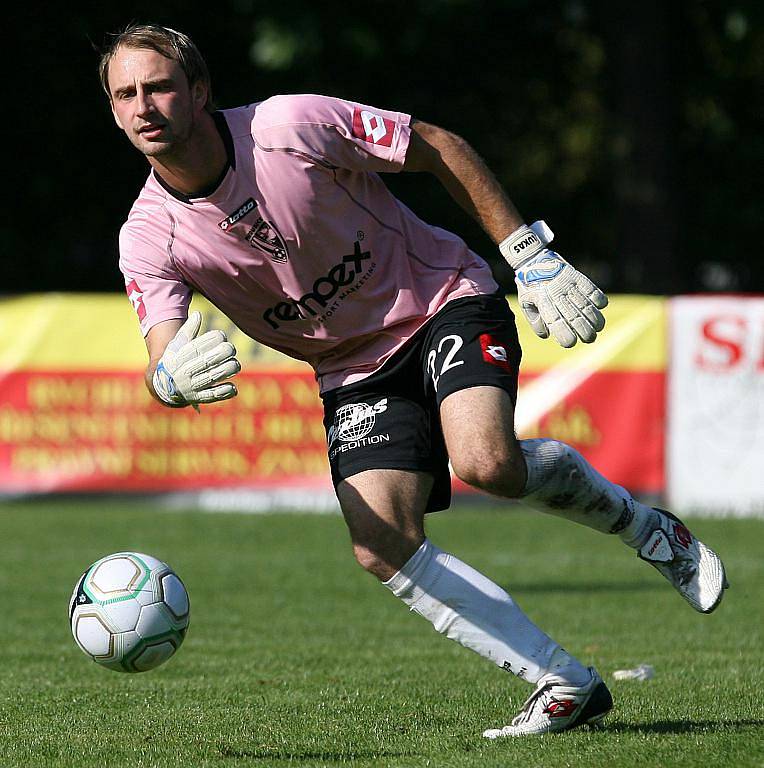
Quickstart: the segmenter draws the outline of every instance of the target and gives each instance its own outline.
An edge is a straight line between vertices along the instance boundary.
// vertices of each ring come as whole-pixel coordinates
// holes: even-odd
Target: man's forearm
[[[412,129],[403,170],[429,172],[436,176],[457,203],[473,216],[499,247],[502,255],[514,270],[521,309],[538,336],[546,339],[551,333],[562,347],[573,347],[578,338],[587,343],[594,341],[606,322],[600,310],[607,305],[607,297],[584,275],[579,272],[555,252],[545,247],[552,241],[553,233],[542,220],[528,227],[490,170],[471,146],[458,136],[438,127],[418,121],[412,121]]]
[[[412,144],[409,150],[411,161],[407,157],[406,170],[426,170],[434,174],[457,203],[478,222],[497,245],[525,222],[491,171],[473,148],[462,138],[441,128],[418,121],[412,126]]]

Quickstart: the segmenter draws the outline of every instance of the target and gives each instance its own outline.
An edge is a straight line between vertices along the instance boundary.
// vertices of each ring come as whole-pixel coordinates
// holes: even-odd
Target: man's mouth
[[[142,136],[148,139],[157,138],[161,134],[164,129],[164,125],[155,124],[151,124],[142,127],[138,129],[138,133]]]

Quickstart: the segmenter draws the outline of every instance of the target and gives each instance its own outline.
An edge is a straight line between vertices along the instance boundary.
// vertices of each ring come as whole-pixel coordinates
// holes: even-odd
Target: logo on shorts
[[[352,403],[343,406],[336,411],[333,425],[329,429],[328,437],[329,447],[337,439],[344,442],[350,442],[360,440],[369,434],[375,426],[377,415],[386,411],[388,400],[385,398],[372,405],[365,403]]]
[[[372,405],[363,402],[347,404],[338,409],[327,435],[330,460],[339,453],[354,449],[359,447],[389,442],[389,434],[375,435],[370,435],[375,426],[378,415],[384,413],[388,406],[388,399],[384,398]],[[332,447],[338,440],[339,442],[332,451]]]
[[[509,363],[508,352],[506,346],[501,343],[490,334],[480,334],[480,341],[483,359],[485,362],[496,366],[510,373],[512,369]]]
[[[131,279],[126,285],[126,291],[129,299],[140,321],[144,320],[147,314],[144,302],[143,301],[143,292],[139,287],[135,279]]]
[[[353,115],[352,132],[354,136],[367,142],[380,146],[391,147],[395,123],[391,120],[367,110],[363,110],[356,107]]]

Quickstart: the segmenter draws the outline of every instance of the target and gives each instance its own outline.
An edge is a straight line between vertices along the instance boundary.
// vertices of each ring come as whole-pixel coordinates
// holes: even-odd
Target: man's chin
[[[169,142],[165,141],[161,142],[155,142],[143,141],[138,147],[143,154],[148,157],[160,157],[168,154],[172,152],[175,146],[174,142]]]
[[[147,157],[159,157],[167,154],[173,151],[176,142],[172,140],[151,140],[144,138],[141,134],[133,135],[132,143],[141,153]]]

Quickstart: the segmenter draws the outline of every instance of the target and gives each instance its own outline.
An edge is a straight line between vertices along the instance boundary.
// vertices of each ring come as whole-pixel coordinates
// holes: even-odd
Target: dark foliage
[[[485,157],[527,219],[545,218],[556,232],[559,250],[611,291],[678,292],[698,290],[760,290],[764,284],[764,260],[758,253],[764,208],[761,179],[764,156],[761,95],[764,91],[764,6],[753,1],[605,3],[583,0],[416,0],[361,3],[224,0],[216,3],[183,2],[34,6],[32,19],[19,12],[5,36],[13,102],[6,102],[6,165],[11,167],[6,216],[0,224],[0,292],[121,290],[116,243],[117,231],[145,177],[148,167],[114,126],[97,78],[95,46],[131,20],[154,21],[184,30],[194,38],[208,60],[218,103],[224,107],[263,99],[275,93],[319,92],[404,111],[462,134]],[[496,266],[496,274],[508,288],[511,276],[487,238],[430,178],[407,174],[387,178],[393,190],[426,220],[453,228]]]

